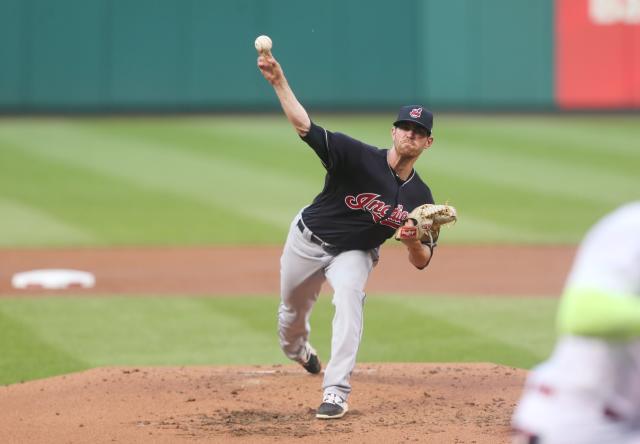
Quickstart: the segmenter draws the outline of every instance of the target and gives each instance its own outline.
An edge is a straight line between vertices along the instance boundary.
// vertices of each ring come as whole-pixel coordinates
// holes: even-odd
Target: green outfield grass
[[[129,366],[262,364],[287,363],[278,347],[276,329],[277,297],[219,297],[214,298],[176,297],[116,297],[110,298],[67,297],[63,298],[9,298],[0,300],[0,384],[7,384],[102,366],[122,365]],[[365,307],[365,330],[358,358],[359,362],[489,362],[527,368],[547,357],[554,340],[553,326],[556,300],[535,298],[421,297],[379,295],[368,298]],[[329,354],[331,320],[333,313],[329,295],[322,295],[312,314],[312,340],[325,362]]]
[[[149,244],[154,245],[280,243],[294,214],[321,190],[324,172],[314,153],[300,141],[283,116],[234,116],[222,117],[75,119],[0,119],[0,246],[112,245]],[[640,116],[482,116],[436,115],[434,147],[420,159],[416,168],[431,186],[438,202],[449,201],[458,207],[461,222],[442,239],[454,243],[576,243],[597,218],[623,202],[639,198],[640,141]],[[388,147],[392,113],[372,116],[313,115],[314,120],[332,130],[341,131],[375,145]]]

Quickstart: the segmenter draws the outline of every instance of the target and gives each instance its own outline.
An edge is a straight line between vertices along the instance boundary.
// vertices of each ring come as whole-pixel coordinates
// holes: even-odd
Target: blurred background
[[[0,5],[0,113],[1,198],[0,245],[109,244],[280,243],[292,215],[320,190],[323,172],[287,126],[273,92],[256,69],[255,36],[267,33],[296,93],[317,123],[382,147],[390,144],[389,129],[399,105],[423,103],[436,113],[434,149],[420,160],[419,169],[440,201],[448,200],[464,209],[464,222],[451,235],[453,242],[525,242],[574,243],[598,215],[638,195],[640,82],[640,8],[635,0],[452,0],[448,2],[413,0],[392,6],[386,1],[313,1],[99,0],[1,0]],[[259,225],[251,234],[231,221],[253,218]],[[552,212],[554,216],[540,233],[541,216]],[[76,118],[29,119],[41,115]]]
[[[275,94],[256,68],[255,37],[267,33],[292,87],[317,124],[384,148],[391,144],[390,128],[400,105],[420,103],[435,111],[434,145],[415,167],[432,189],[436,200],[457,206],[461,221],[442,238],[441,245],[484,245],[575,246],[599,216],[640,195],[640,1],[634,0],[407,0],[398,3],[380,0],[230,0],[0,0],[0,254],[0,279],[8,282],[18,249],[133,246],[282,246],[291,218],[322,189],[324,171],[314,153],[301,142],[281,112]],[[0,298],[0,383],[100,365],[127,364],[254,363],[285,362],[275,342],[276,293],[270,298],[255,298],[249,303],[233,298],[128,299],[25,299],[22,295]],[[360,357],[369,361],[483,360],[527,367],[546,356],[552,343],[555,300],[495,300],[489,293],[480,310],[477,297],[450,299],[425,294],[423,299],[382,294],[368,302],[369,323]],[[323,299],[315,312],[317,347],[327,357],[331,306]]]
[[[638,109],[640,105],[640,8],[635,0],[453,0],[449,1],[409,0],[393,6],[382,0],[275,1],[139,0],[130,2],[119,0],[3,0],[0,4],[2,72],[0,79],[0,110],[13,113],[83,111],[242,111],[274,109],[277,102],[255,70],[254,38],[261,33],[272,36],[275,55],[281,59],[304,103],[314,109],[369,111],[395,109],[400,103],[423,102],[438,110],[479,110]]]

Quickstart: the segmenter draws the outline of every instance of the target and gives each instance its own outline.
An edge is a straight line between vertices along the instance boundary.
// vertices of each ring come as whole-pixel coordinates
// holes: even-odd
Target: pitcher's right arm
[[[302,137],[306,136],[309,131],[311,125],[311,121],[306,110],[300,103],[291,89],[280,65],[270,52],[266,55],[259,55],[257,63],[258,67],[265,78],[273,87],[280,102],[282,108],[286,116],[298,134]]]

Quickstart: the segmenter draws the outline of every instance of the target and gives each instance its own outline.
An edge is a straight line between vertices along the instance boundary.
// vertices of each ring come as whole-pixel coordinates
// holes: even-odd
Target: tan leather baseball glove
[[[425,204],[415,208],[406,219],[412,222],[399,227],[396,231],[395,236],[395,240],[402,240],[417,239],[431,246],[435,246],[437,240],[439,235],[440,227],[452,224],[457,221],[457,211],[453,206],[447,205]]]

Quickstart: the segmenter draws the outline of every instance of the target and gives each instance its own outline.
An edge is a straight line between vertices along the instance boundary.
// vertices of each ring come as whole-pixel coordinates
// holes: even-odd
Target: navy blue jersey
[[[312,122],[309,133],[302,138],[318,155],[327,171],[323,190],[317,195],[312,204],[303,210],[302,217],[304,224],[319,238],[341,250],[365,250],[377,247],[393,235],[396,229],[403,224],[409,212],[419,205],[434,202],[430,189],[414,170],[406,181],[399,179],[388,164],[387,159],[388,150],[376,148],[343,134],[330,132]]]

